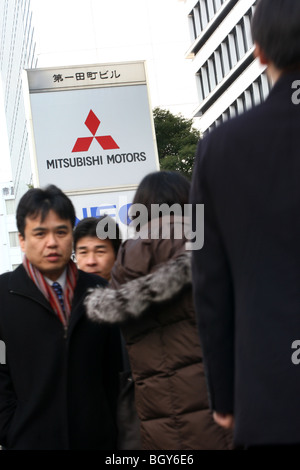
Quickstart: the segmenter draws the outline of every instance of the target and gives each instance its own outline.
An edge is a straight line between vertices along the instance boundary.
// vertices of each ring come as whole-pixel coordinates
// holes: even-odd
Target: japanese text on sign
[[[61,82],[68,79],[76,79],[77,81],[88,80],[95,80],[98,78],[102,79],[100,80],[114,79],[112,78],[118,79],[122,75],[115,70],[107,70],[105,71],[96,71],[82,72],[78,72],[73,75],[62,76],[64,75],[62,74],[54,74],[53,77],[53,81],[54,83],[59,82]]]

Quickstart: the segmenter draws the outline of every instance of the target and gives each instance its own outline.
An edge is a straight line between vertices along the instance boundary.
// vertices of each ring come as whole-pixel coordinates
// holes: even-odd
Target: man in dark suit
[[[119,248],[122,242],[122,235],[119,226],[112,217],[105,214],[99,217],[88,217],[83,219],[77,224],[73,234],[73,243],[77,266],[83,271],[96,274],[110,281],[112,268],[115,262]],[[140,436],[140,421],[138,417],[135,405],[134,382],[132,377],[129,359],[124,339],[120,331],[122,346],[123,370],[120,374],[120,394],[118,404],[117,422],[118,426],[118,450],[137,450],[141,449]],[[102,226],[106,238],[100,238],[99,227],[99,221]]]
[[[0,339],[6,346],[6,361],[0,364],[0,443],[4,448],[12,450],[37,450],[116,449],[117,436],[116,425],[116,413],[118,390],[118,375],[121,368],[121,350],[119,330],[109,326],[95,324],[88,319],[83,304],[88,288],[106,285],[106,281],[98,276],[80,271],[70,259],[72,251],[75,212],[71,201],[60,189],[52,185],[44,189],[31,189],[21,198],[17,210],[17,223],[21,247],[24,254],[23,264],[14,271],[0,276]]]
[[[274,84],[269,96],[264,103],[218,127],[199,143],[193,176],[191,195],[192,204],[204,203],[204,245],[201,250],[193,251],[193,283],[199,330],[203,348],[211,405],[216,422],[225,427],[234,429],[235,444],[246,448],[265,446],[300,445],[300,367],[296,352],[300,333],[300,2],[296,0],[259,0],[252,22],[252,33],[255,44],[255,53],[262,63],[267,65],[267,71]]]

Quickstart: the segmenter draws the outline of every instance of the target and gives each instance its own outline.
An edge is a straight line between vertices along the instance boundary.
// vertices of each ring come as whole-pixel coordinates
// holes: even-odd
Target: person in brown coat
[[[187,221],[183,214],[183,206],[188,203],[190,184],[180,173],[162,171],[149,174],[141,182],[135,195],[132,208],[137,208],[140,216],[135,219],[136,231],[135,237],[126,241],[121,245],[116,262],[111,273],[111,289],[94,289],[86,299],[87,313],[92,320],[102,322],[120,323],[128,351],[135,387],[136,406],[141,423],[142,449],[147,450],[178,450],[199,449],[222,450],[232,448],[232,437],[231,432],[220,427],[214,422],[209,407],[202,355],[197,329],[192,295],[191,272],[191,257],[185,246],[184,225]],[[165,203],[165,209],[175,204],[175,215],[165,215],[153,218],[153,207]],[[147,220],[140,221],[142,212]]]

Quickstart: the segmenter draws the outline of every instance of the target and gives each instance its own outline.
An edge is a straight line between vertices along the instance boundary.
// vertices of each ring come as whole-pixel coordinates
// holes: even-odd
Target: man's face
[[[71,221],[61,219],[54,211],[50,210],[43,223],[39,214],[36,218],[26,217],[25,222],[24,238],[20,233],[19,236],[20,245],[28,260],[45,276],[54,281],[61,275],[70,259],[72,248],[73,233]]]
[[[108,239],[103,240],[96,237],[85,236],[78,240],[75,252],[77,264],[80,269],[86,272],[96,274],[108,280],[110,279],[110,273],[115,261],[115,253],[111,241]]]

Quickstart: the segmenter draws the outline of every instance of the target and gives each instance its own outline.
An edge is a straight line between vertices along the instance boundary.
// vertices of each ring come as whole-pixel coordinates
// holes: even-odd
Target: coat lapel
[[[72,304],[70,321],[69,326],[69,334],[72,332],[75,326],[82,316],[86,316],[86,310],[83,304],[83,301],[88,292],[88,289],[93,288],[99,285],[103,286],[106,285],[106,281],[99,277],[95,275],[88,274],[78,269],[78,278],[75,290]]]

